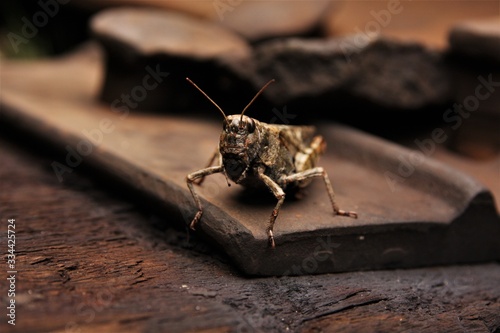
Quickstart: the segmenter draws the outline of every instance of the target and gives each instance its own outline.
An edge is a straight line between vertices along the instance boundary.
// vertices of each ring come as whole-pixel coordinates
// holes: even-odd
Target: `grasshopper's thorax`
[[[223,130],[220,137],[219,149],[222,156],[223,163],[227,176],[236,183],[240,183],[246,177],[246,173],[260,150],[260,125],[258,121],[244,115],[230,115],[226,117],[223,126]]]

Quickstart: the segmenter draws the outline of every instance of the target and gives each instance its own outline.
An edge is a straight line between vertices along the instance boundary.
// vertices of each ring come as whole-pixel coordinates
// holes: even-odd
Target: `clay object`
[[[500,17],[498,16],[487,20],[467,21],[457,25],[450,31],[449,38],[450,46],[452,52],[466,56],[478,57],[495,61],[497,64],[500,63]]]
[[[291,39],[271,41],[258,46],[254,52],[255,66],[252,76],[257,87],[264,78],[275,78],[277,83],[266,91],[264,95],[273,103],[287,105],[301,104],[303,110],[307,107],[325,109],[330,113],[339,111],[343,105],[348,107],[341,112],[354,111],[352,106],[362,103],[374,109],[400,110],[404,111],[419,110],[432,106],[444,104],[451,99],[451,84],[448,71],[440,53],[426,48],[420,44],[403,42],[384,38],[368,40],[361,34],[347,37],[331,39]]]
[[[314,32],[314,30],[318,30],[320,24],[325,13],[337,7],[334,2],[322,0],[316,1],[233,1],[233,5],[220,1],[214,1],[214,8],[216,9],[217,15],[212,19],[221,21],[219,22],[251,41],[257,41],[270,38],[303,35]]]
[[[449,54],[449,61],[453,70],[453,80],[456,91],[455,101],[457,105],[464,105],[467,112],[482,113],[488,113],[491,118],[490,123],[498,125],[500,117],[500,94],[499,90],[500,84],[500,16],[489,19],[465,21],[453,27],[449,34],[450,49]],[[455,129],[459,124],[454,123]]]
[[[240,0],[188,1],[166,0],[161,1],[151,0],[115,0],[111,1],[81,0],[74,0],[77,6],[93,10],[99,10],[111,6],[141,6],[156,7],[156,11],[175,11],[205,19],[221,25],[253,42],[265,39],[295,35],[306,35],[318,32],[325,15],[337,10],[340,1],[321,0],[309,1],[248,1]]]
[[[237,62],[246,60],[251,53],[246,41],[230,31],[218,25],[205,20],[178,13],[168,12],[150,8],[116,8],[99,13],[92,19],[91,28],[95,37],[103,46],[107,53],[105,82],[103,86],[101,98],[111,104],[118,98],[129,95],[130,104],[136,109],[149,110],[160,110],[182,108],[186,106],[205,106],[209,104],[203,99],[192,100],[193,89],[184,79],[189,76],[215,98],[224,96],[239,88],[236,83],[241,81],[226,63],[230,61]],[[148,75],[153,78],[147,79]]]
[[[352,113],[359,119],[368,119],[366,114],[375,118],[379,117],[378,110],[420,110],[435,106],[441,106],[451,99],[451,81],[441,53],[426,48],[419,44],[405,43],[387,39],[366,40],[362,35],[333,39],[286,38],[258,44],[253,50],[243,39],[213,23],[180,14],[159,12],[151,9],[113,9],[97,15],[92,22],[92,30],[107,52],[106,75],[101,96],[104,101],[112,104],[118,97],[136,92],[136,99],[141,99],[135,109],[169,112],[186,111],[211,112],[213,106],[201,96],[193,98],[193,88],[184,79],[188,76],[196,83],[229,114],[239,113],[264,83],[273,78],[277,80],[252,107],[251,114],[267,122],[283,122],[283,118],[275,115],[275,108],[283,115],[285,106],[292,113],[303,116],[302,123],[310,116],[318,117],[320,112],[308,112],[312,109],[328,111],[321,114],[334,115]],[[152,69],[170,74],[162,84],[141,95],[137,94],[144,79]]]

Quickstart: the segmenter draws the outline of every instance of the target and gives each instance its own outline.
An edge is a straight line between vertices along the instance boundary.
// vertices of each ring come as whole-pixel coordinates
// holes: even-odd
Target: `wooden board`
[[[296,276],[248,278],[233,268],[227,256],[197,239],[186,242],[186,232],[169,227],[174,218],[160,216],[137,204],[137,196],[116,186],[103,186],[103,179],[96,177],[94,170],[84,166],[70,175],[60,184],[49,165],[65,155],[55,152],[42,141],[34,141],[23,132],[12,130],[5,134],[5,126],[0,126],[0,153],[2,160],[0,171],[0,216],[3,220],[16,218],[16,246],[18,278],[16,288],[16,326],[8,325],[5,316],[0,321],[0,332],[57,332],[64,333],[125,332],[340,332],[407,331],[428,333],[441,332],[497,332],[500,326],[500,267],[499,263],[411,269]],[[8,285],[4,275],[0,282],[1,303],[6,305]],[[0,237],[5,240],[6,228],[1,227]]]
[[[500,249],[497,240],[500,233],[500,223],[490,192],[467,175],[405,149],[352,129],[333,124],[323,124],[320,128],[330,147],[321,163],[331,176],[340,206],[344,209],[359,211],[359,220],[332,216],[325,190],[320,182],[314,182],[303,199],[286,201],[275,228],[277,247],[274,251],[268,247],[265,232],[266,221],[274,205],[274,199],[244,192],[237,185],[228,189],[223,177],[211,177],[200,189],[206,209],[197,231],[222,248],[239,268],[249,274],[267,275],[305,274],[393,267],[409,267],[447,263],[487,261],[499,259]],[[162,115],[139,111],[140,103],[128,110],[98,103],[96,99],[102,78],[101,55],[93,47],[70,57],[38,63],[9,63],[2,69],[1,116],[12,123],[29,130],[58,145],[66,151],[66,158],[52,162],[55,177],[63,181],[66,176],[77,171],[81,163],[91,163],[178,212],[178,218],[188,224],[195,212],[194,204],[185,184],[185,177],[188,173],[203,167],[217,144],[220,123],[205,119],[195,119],[175,114],[174,110]]]

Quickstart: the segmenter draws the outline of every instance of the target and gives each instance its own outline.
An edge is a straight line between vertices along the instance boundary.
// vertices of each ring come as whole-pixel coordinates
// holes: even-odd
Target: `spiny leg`
[[[258,172],[259,177],[272,192],[278,201],[270,217],[269,223],[267,228],[267,232],[269,243],[272,248],[275,248],[275,242],[273,232],[274,224],[277,217],[279,213],[281,205],[282,205],[285,199],[285,194],[282,188],[275,182],[269,177],[263,173],[263,170],[259,169],[259,174]]]
[[[334,213],[334,214],[355,218],[359,217],[357,213],[352,211],[346,211],[339,209],[339,208],[335,201],[335,194],[332,186],[328,176],[324,169],[321,167],[316,167],[304,171],[287,176],[283,179],[287,183],[291,183],[308,179],[314,177],[322,177],[324,181],[330,200]]]
[[[203,212],[203,208],[199,197],[194,188],[193,183],[198,179],[203,178],[209,175],[216,173],[224,172],[223,166],[214,166],[199,170],[188,175],[186,178],[187,185],[198,208],[198,210],[195,216],[190,224],[190,228],[195,231],[195,226],[201,217]]]

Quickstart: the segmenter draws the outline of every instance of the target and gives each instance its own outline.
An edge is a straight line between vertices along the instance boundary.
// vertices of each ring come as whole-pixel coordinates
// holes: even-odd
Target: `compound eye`
[[[254,120],[250,118],[248,122],[247,123],[247,129],[249,133],[253,133],[255,130],[255,124]]]

